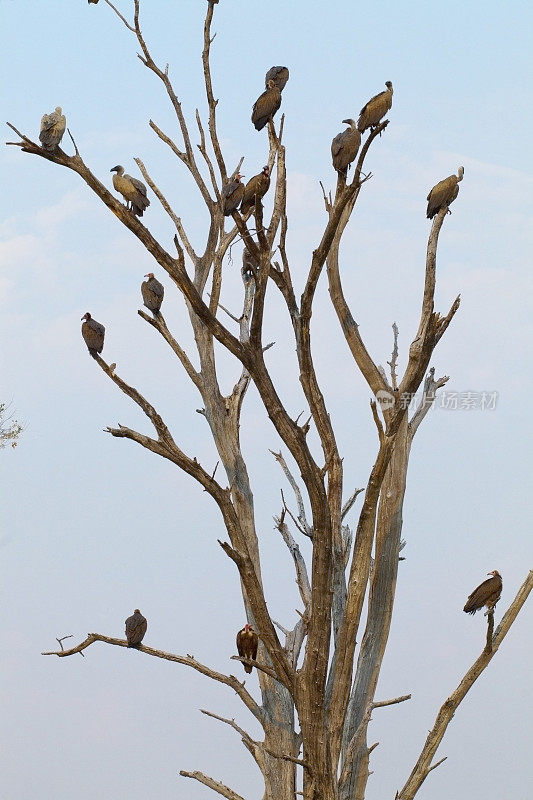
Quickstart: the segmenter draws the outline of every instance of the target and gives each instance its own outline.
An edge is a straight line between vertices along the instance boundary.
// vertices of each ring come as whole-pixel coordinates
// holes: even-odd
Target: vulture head
[[[265,165],[262,170],[262,173],[267,177],[271,176],[270,175],[270,167],[267,165]]]
[[[123,175],[124,171],[124,167],[120,165],[117,165],[110,170],[110,172],[117,172],[118,175]]]
[[[387,81],[385,84],[388,90],[392,93],[393,91],[393,86],[391,81]]]
[[[495,570],[488,573],[487,574],[492,576],[501,578],[501,577],[500,573],[496,570]]]
[[[60,107],[56,107],[55,110],[55,111],[60,117],[62,114],[62,108]]]
[[[245,631],[248,633],[252,628],[252,626],[250,624],[246,623],[245,626]]]
[[[356,127],[356,122],[352,119],[345,119],[342,122],[343,124],[347,124],[354,128]]]
[[[154,273],[148,273],[143,276],[146,277],[150,279],[153,279],[154,277]]]
[[[91,319],[91,315],[89,312],[85,312],[87,313],[80,319],[83,320],[88,321]]]
[[[458,171],[458,175],[457,180],[460,181],[463,179],[464,172],[464,168],[463,166],[459,166]]]
[[[139,609],[135,609],[134,612],[134,614],[139,614],[141,613]]]
[[[246,176],[242,175],[244,174],[238,173],[235,175],[235,179],[238,183],[244,177]]]

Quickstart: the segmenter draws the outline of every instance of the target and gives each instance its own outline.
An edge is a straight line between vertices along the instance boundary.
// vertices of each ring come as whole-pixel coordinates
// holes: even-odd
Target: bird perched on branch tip
[[[491,577],[481,583],[469,596],[463,610],[467,613],[474,614],[478,610],[485,606],[489,611],[493,610],[501,595],[503,583],[500,573],[496,570],[488,573]]]

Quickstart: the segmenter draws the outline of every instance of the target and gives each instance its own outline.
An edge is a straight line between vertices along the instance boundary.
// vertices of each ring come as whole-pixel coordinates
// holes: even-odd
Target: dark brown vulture
[[[141,613],[139,609],[135,609],[133,615],[127,618],[125,622],[125,632],[128,644],[128,647],[137,647],[142,641],[147,629],[147,620]]]
[[[146,209],[150,204],[147,194],[146,186],[140,181],[124,173],[124,166],[118,165],[109,171],[118,173],[113,176],[113,185],[116,191],[123,195],[126,202],[126,208],[131,211],[137,216],[141,217]]]
[[[281,66],[274,66],[267,71],[265,78],[265,87],[268,88],[271,79],[280,91],[282,92],[289,79],[289,71],[287,67]]]
[[[392,104],[393,91],[393,87],[391,82],[387,80],[386,85],[387,89],[373,97],[367,103],[361,110],[357,126],[358,130],[362,133],[367,129],[376,127],[380,121],[391,108]]]
[[[238,632],[236,639],[237,649],[240,657],[256,660],[258,645],[258,637],[251,625],[246,624],[245,627]],[[250,673],[252,672],[252,665],[243,662],[245,672]]]
[[[333,140],[331,146],[332,159],[335,170],[345,176],[349,166],[354,160],[360,147],[361,135],[354,120],[352,119],[346,119],[342,122],[349,125],[350,127],[336,136]]]
[[[249,180],[245,187],[240,210],[243,215],[247,213],[255,208],[255,197],[262,199],[270,187],[270,168],[265,165],[260,173]]]
[[[484,606],[489,610],[493,610],[501,595],[502,589],[502,578],[498,571],[496,570],[489,573],[492,577],[482,582],[469,596],[464,608],[465,613],[473,614]]]
[[[261,94],[253,106],[251,120],[257,130],[261,130],[275,114],[281,105],[281,91],[275,84],[273,80],[269,80],[266,91]]]
[[[153,273],[149,273],[144,276],[149,280],[141,282],[141,290],[144,306],[148,308],[155,315],[159,314],[164,295],[164,286],[155,278]]]
[[[44,148],[51,151],[56,149],[61,140],[66,128],[66,119],[62,112],[61,107],[56,107],[54,112],[50,114],[46,114],[42,117],[41,122],[39,138]]]
[[[245,247],[243,251],[242,257],[242,261],[241,274],[244,282],[246,283],[254,277],[254,271],[256,271],[258,267],[257,263],[247,248]]]
[[[222,196],[224,203],[223,209],[225,216],[228,216],[237,210],[243,198],[245,188],[241,181],[242,175],[238,173],[222,188]]]
[[[90,4],[93,3],[91,4],[96,4],[100,1],[98,0],[88,0],[88,3]]]
[[[101,353],[103,349],[105,332],[105,328],[103,325],[92,318],[88,311],[82,318],[83,322],[81,329],[82,335],[85,342],[91,355],[94,358],[97,353]]]
[[[458,175],[452,175],[436,184],[429,193],[427,197],[428,202],[427,213],[427,218],[432,219],[442,207],[449,206],[457,197],[459,190],[458,183],[463,179],[464,169],[461,165],[458,169]]]

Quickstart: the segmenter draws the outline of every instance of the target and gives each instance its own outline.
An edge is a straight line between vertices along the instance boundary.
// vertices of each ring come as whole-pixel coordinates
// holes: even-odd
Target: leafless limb
[[[258,745],[259,743],[252,739],[250,735],[236,723],[234,719],[229,719],[218,715],[213,712],[204,709],[200,709],[201,713],[207,716],[211,717],[220,721],[228,725],[234,729],[242,738],[255,745]]]
[[[411,699],[411,693],[406,695],[400,696],[389,700],[381,701],[377,701],[372,703],[372,707],[373,709],[381,707],[385,707],[391,705],[401,703]]]
[[[391,361],[387,362],[389,364],[391,372],[391,384],[394,391],[396,391],[398,387],[397,380],[397,375],[396,371],[398,355],[398,338],[399,330],[397,324],[394,322],[392,326],[394,341],[392,354]]]
[[[408,430],[409,439],[412,440],[420,424],[435,401],[436,391],[447,383],[449,376],[443,376],[435,380],[434,375],[435,369],[431,368],[424,382],[422,398],[412,418],[409,423]]]
[[[288,467],[284,458],[280,452],[277,453],[271,450],[270,451],[275,459],[280,465],[290,485],[293,490],[298,508],[298,520],[306,535],[311,539],[313,535],[312,527],[308,523],[302,496],[301,491],[297,483]]]
[[[121,20],[124,24],[130,31],[135,32],[135,28],[131,26],[123,16],[118,10],[110,1],[111,0],[104,0],[104,1],[114,12]]]
[[[186,353],[169,331],[165,319],[160,311],[156,316],[151,316],[142,310],[138,310],[139,316],[158,331],[168,343],[181,362],[187,374],[195,386],[200,389],[202,385],[201,376],[195,369]]]
[[[364,493],[364,488],[360,488],[354,490],[354,491],[347,500],[344,504],[341,511],[341,519],[344,520],[345,516],[349,513],[357,498],[363,491]]]
[[[281,517],[274,518],[275,525],[281,535],[293,558],[295,566],[297,582],[301,598],[305,608],[309,606],[311,599],[311,592],[307,569],[305,562],[298,545],[292,536],[284,520],[282,511]]]
[[[180,770],[180,775],[184,777],[192,778],[209,787],[229,800],[244,800],[244,798],[234,791],[220,782],[198,771],[190,772],[184,770]]]
[[[276,680],[279,679],[277,674],[272,668],[267,665],[250,658],[234,655],[230,657],[232,661],[233,660],[239,661],[246,665],[250,665],[254,667],[268,675]]]

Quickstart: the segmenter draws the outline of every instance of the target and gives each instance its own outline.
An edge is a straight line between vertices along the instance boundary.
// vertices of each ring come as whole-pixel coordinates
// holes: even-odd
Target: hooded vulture
[[[333,140],[331,146],[333,165],[336,171],[342,174],[346,175],[349,166],[354,160],[360,147],[361,135],[354,120],[352,119],[346,119],[342,122],[351,126],[336,136]]]
[[[225,216],[229,216],[238,209],[244,195],[245,188],[241,181],[242,175],[238,172],[222,189],[223,206],[224,214]]]
[[[39,138],[44,148],[48,150],[55,150],[59,144],[62,138],[66,128],[66,119],[62,112],[61,107],[56,107],[54,113],[42,115]]]
[[[385,83],[387,89],[373,97],[367,103],[361,110],[357,126],[358,130],[362,133],[367,129],[376,127],[380,121],[391,108],[392,104],[393,90],[392,82],[388,81]]]
[[[493,576],[484,581],[470,594],[464,607],[464,612],[473,614],[485,605],[489,610],[493,610],[501,595],[502,589],[502,578],[498,571],[495,570],[487,574]]]
[[[245,187],[240,210],[243,215],[255,208],[255,201],[256,197],[261,200],[268,190],[270,185],[270,169],[268,165],[263,167],[262,172],[249,180]]]
[[[83,323],[81,327],[82,336],[88,348],[89,352],[94,359],[97,353],[101,353],[103,349],[105,332],[105,328],[103,325],[92,318],[90,313],[88,312],[82,317]]]
[[[248,249],[245,247],[243,251],[242,257],[242,261],[241,274],[244,282],[246,283],[254,277],[255,272],[258,268],[258,264],[252,256]]]
[[[458,175],[452,175],[436,184],[429,193],[427,197],[428,202],[427,213],[427,218],[432,219],[442,207],[449,206],[457,197],[459,190],[458,183],[463,179],[464,169],[461,165],[458,169]]]
[[[271,79],[280,91],[282,92],[289,79],[289,71],[287,67],[281,66],[274,66],[266,73],[265,80],[265,87],[268,88]]]
[[[275,114],[281,105],[281,91],[271,78],[268,82],[266,91],[261,94],[253,106],[251,120],[257,130],[261,130]]]
[[[164,286],[155,278],[153,273],[149,273],[144,276],[149,280],[141,282],[141,290],[144,306],[148,308],[155,315],[159,314],[164,295]]]
[[[125,622],[125,632],[128,644],[128,647],[137,647],[142,641],[147,629],[147,620],[141,613],[139,609],[135,609],[133,615],[127,618]]]
[[[236,641],[238,653],[240,657],[256,660],[258,645],[258,637],[251,625],[247,624],[237,634]],[[252,665],[243,662],[245,672],[250,673],[252,672]]]
[[[127,174],[124,174],[124,166],[118,165],[109,171],[118,173],[113,176],[113,185],[116,191],[123,195],[126,202],[126,208],[131,211],[137,216],[141,217],[146,209],[150,204],[147,194],[146,186],[140,181]]]

